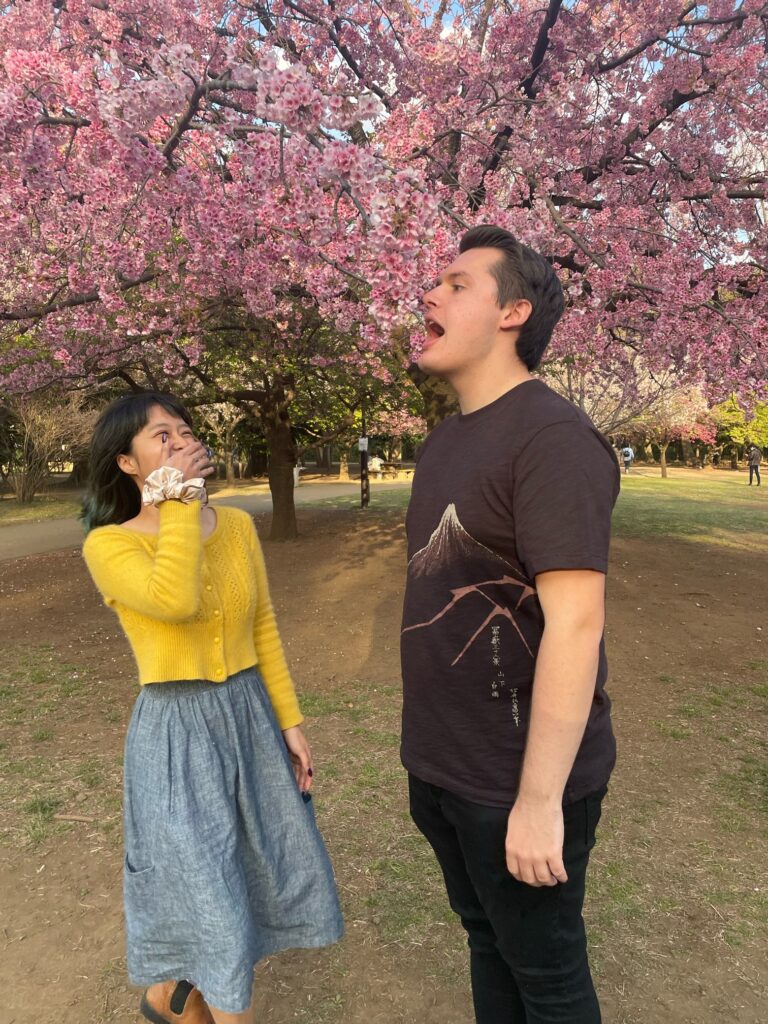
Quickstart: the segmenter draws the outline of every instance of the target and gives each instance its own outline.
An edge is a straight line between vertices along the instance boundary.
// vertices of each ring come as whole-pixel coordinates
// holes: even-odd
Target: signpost
[[[368,469],[368,436],[359,437],[358,446],[360,454],[361,488],[361,508],[367,508],[369,504],[370,494],[370,489]]]

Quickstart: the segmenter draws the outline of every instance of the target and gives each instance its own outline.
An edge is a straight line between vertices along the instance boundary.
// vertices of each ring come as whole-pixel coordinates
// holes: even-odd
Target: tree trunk
[[[48,467],[47,460],[42,459],[30,445],[25,444],[23,452],[21,464],[11,470],[9,477],[11,485],[20,504],[31,504],[34,500],[36,494],[42,487],[48,478]]]
[[[340,463],[338,479],[341,482],[350,482],[348,455],[347,450],[340,451]]]
[[[266,475],[268,463],[266,453],[256,446],[252,446],[248,452],[248,456],[244,474],[247,477],[251,478]]]
[[[659,444],[659,458],[661,470],[661,478],[667,478],[668,474],[666,458],[666,454],[669,442]]]
[[[233,436],[233,428],[227,428],[224,435],[224,454],[225,476],[227,485],[233,486],[235,482],[234,455]]]
[[[223,444],[223,454],[224,474],[227,485],[232,486],[235,482],[235,478],[233,460],[233,452],[228,440]]]
[[[316,464],[318,469],[327,470],[331,470],[331,446],[328,444],[315,448],[316,457]]]
[[[67,482],[69,486],[78,487],[86,486],[89,470],[89,461],[87,456],[79,456],[74,460],[72,470],[68,478]]]
[[[730,449],[730,468],[733,470],[738,470],[739,466],[739,454],[737,445],[732,445]]]
[[[270,411],[264,410],[264,423],[269,452],[268,479],[272,498],[273,510],[269,539],[275,541],[294,540],[298,535],[294,498],[293,470],[296,463],[296,448],[293,439],[287,407],[281,388],[276,386],[275,390],[278,400]]]
[[[424,402],[424,414],[429,432],[440,422],[449,416],[459,411],[458,400],[451,386],[446,382],[430,376],[419,369],[417,365],[413,364],[408,367],[408,374],[420,393]]]

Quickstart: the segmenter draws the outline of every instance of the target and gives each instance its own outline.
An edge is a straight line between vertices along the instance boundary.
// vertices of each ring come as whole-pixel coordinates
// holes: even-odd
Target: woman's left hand
[[[308,792],[312,784],[312,760],[310,748],[300,726],[296,726],[282,731],[282,733],[292,764],[297,784],[302,793]]]

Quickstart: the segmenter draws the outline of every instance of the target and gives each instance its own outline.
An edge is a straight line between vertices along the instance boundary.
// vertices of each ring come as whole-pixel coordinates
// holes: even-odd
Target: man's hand
[[[505,846],[507,865],[511,874],[520,881],[532,886],[552,886],[568,880],[563,861],[564,827],[562,805],[553,803],[531,802],[518,798],[509,815]]]

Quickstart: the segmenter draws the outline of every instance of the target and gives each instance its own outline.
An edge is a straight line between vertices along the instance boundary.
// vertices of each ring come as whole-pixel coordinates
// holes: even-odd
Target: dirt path
[[[79,521],[72,517],[6,525],[0,524],[0,562],[30,555],[64,550],[79,545],[82,541],[83,531]],[[223,490],[212,498],[217,504],[234,505],[244,509],[253,515],[270,511],[272,503],[268,485],[238,485],[235,489]],[[295,502],[297,506],[319,501],[346,496],[353,498],[359,495],[360,486],[358,482],[344,483],[333,482],[327,483],[321,477],[301,483],[295,492]],[[376,490],[401,489],[410,485],[399,482],[378,482],[373,484],[372,495],[375,504]]]
[[[606,1020],[616,1024],[757,1024],[764,1019],[768,925],[765,734],[768,694],[765,607],[767,558],[697,544],[616,540],[609,586],[608,645],[620,756],[594,861],[589,912],[594,962]],[[447,911],[432,860],[408,821],[397,754],[399,617],[404,551],[399,516],[303,511],[304,535],[295,545],[266,546],[270,577],[288,654],[309,715],[309,730],[318,764],[317,810],[338,874],[347,920],[348,937],[334,950],[277,956],[258,969],[256,991],[259,1022],[313,1024],[470,1024],[462,933]],[[136,996],[124,979],[120,883],[120,758],[124,729],[134,694],[132,662],[113,615],[99,603],[75,549],[5,562],[0,570],[0,644],[7,668],[0,682],[0,859],[0,1024],[127,1024],[136,1020]],[[60,821],[55,813],[91,820]]]

